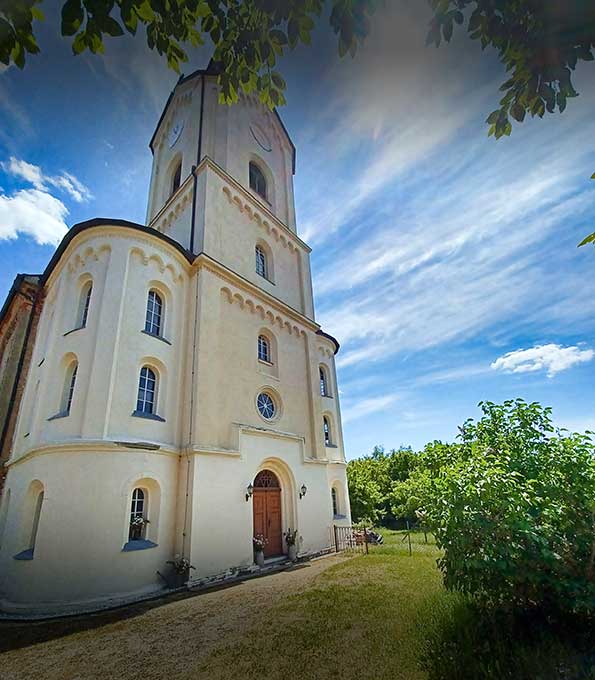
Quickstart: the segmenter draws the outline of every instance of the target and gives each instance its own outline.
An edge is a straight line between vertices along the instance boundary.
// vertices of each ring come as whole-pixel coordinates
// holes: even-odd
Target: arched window
[[[258,245],[255,248],[256,272],[264,278],[269,278],[268,275],[267,257],[262,247]]]
[[[319,369],[320,388],[320,392],[321,396],[329,396],[330,393],[328,388],[328,384],[327,373],[325,368],[321,366]]]
[[[146,527],[147,523],[146,512],[146,494],[144,490],[140,488],[134,488],[132,496],[130,518],[129,541],[144,540],[146,535]]]
[[[256,163],[250,161],[249,168],[249,182],[250,188],[258,194],[264,199],[267,200],[267,183],[263,173]]]
[[[29,549],[32,553],[34,550],[37,536],[44,497],[44,492],[43,490],[38,493],[36,501],[34,513],[30,539],[29,544]]]
[[[163,304],[161,296],[155,290],[150,290],[148,294],[146,314],[145,332],[152,335],[161,336],[162,332]]]
[[[64,385],[61,408],[61,415],[69,415],[72,405],[75,387],[78,368],[78,364],[76,360],[73,360],[67,368]]]
[[[329,420],[326,416],[323,417],[323,421],[324,441],[326,446],[332,445],[331,432]]]
[[[339,506],[337,489],[333,486],[331,490],[332,504],[333,514],[336,518],[340,513],[339,512]]]
[[[175,167],[172,177],[171,194],[172,195],[178,190],[181,184],[182,161],[180,160]]]
[[[155,410],[157,386],[157,377],[155,372],[147,366],[143,366],[140,373],[138,394],[136,411],[140,413],[150,414],[154,414]]]
[[[89,309],[93,286],[91,280],[85,284],[82,290],[79,302],[78,322],[77,327],[82,328],[86,326],[87,322]]]
[[[270,343],[267,337],[263,335],[258,335],[258,359],[268,363],[272,363],[271,356]]]

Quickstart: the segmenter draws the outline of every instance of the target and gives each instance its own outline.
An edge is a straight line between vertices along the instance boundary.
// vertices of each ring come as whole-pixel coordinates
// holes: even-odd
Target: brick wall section
[[[6,474],[5,464],[10,456],[16,423],[29,369],[39,320],[43,304],[43,297],[39,289],[39,275],[18,275],[15,281],[0,316],[0,438],[4,432],[0,453],[0,497],[2,493]],[[13,396],[16,381],[16,392]]]

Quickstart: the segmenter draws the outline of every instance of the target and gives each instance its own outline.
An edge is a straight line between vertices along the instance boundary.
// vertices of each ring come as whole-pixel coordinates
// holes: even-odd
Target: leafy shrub
[[[484,417],[477,422],[468,420],[461,429],[460,443],[455,445],[436,445],[424,453],[423,464],[431,473],[425,488],[425,502],[437,543],[445,552],[439,563],[447,586],[473,596],[480,604],[506,609],[538,607],[548,611],[587,612],[595,610],[595,450],[591,436],[556,431],[551,422],[551,409],[517,400],[498,405],[487,401],[480,404]]]

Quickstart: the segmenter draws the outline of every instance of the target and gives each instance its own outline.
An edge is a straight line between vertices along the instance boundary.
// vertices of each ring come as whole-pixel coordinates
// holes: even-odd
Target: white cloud
[[[393,394],[386,395],[364,399],[343,409],[342,416],[342,422],[345,423],[353,421],[370,414],[383,411],[398,399],[398,395]]]
[[[79,203],[88,201],[93,197],[88,188],[73,175],[64,171],[59,175],[55,176],[45,175],[39,166],[34,165],[12,156],[7,164],[5,161],[1,166],[5,173],[13,175],[14,177],[22,179],[31,184],[37,189],[41,191],[46,191],[51,186],[58,188],[64,191],[74,200]]]
[[[529,349],[521,349],[510,352],[499,358],[491,364],[491,368],[509,373],[521,373],[543,371],[547,371],[548,377],[552,377],[557,373],[568,369],[577,364],[584,363],[592,360],[595,356],[595,352],[590,349],[581,350],[578,346],[563,347],[557,344],[539,345]]]
[[[57,245],[66,233],[68,229],[64,221],[68,211],[65,205],[58,199],[46,192],[36,189],[24,189],[11,196],[0,194],[0,240],[17,238],[19,233],[31,236],[41,245]]]

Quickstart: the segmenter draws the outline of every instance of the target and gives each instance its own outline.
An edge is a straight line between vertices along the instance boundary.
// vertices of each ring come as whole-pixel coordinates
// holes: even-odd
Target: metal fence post
[[[338,532],[338,528],[337,525],[334,525],[334,532],[335,548],[335,552],[339,552]]]
[[[366,555],[369,554],[367,529],[364,525],[364,537],[365,553]]]

